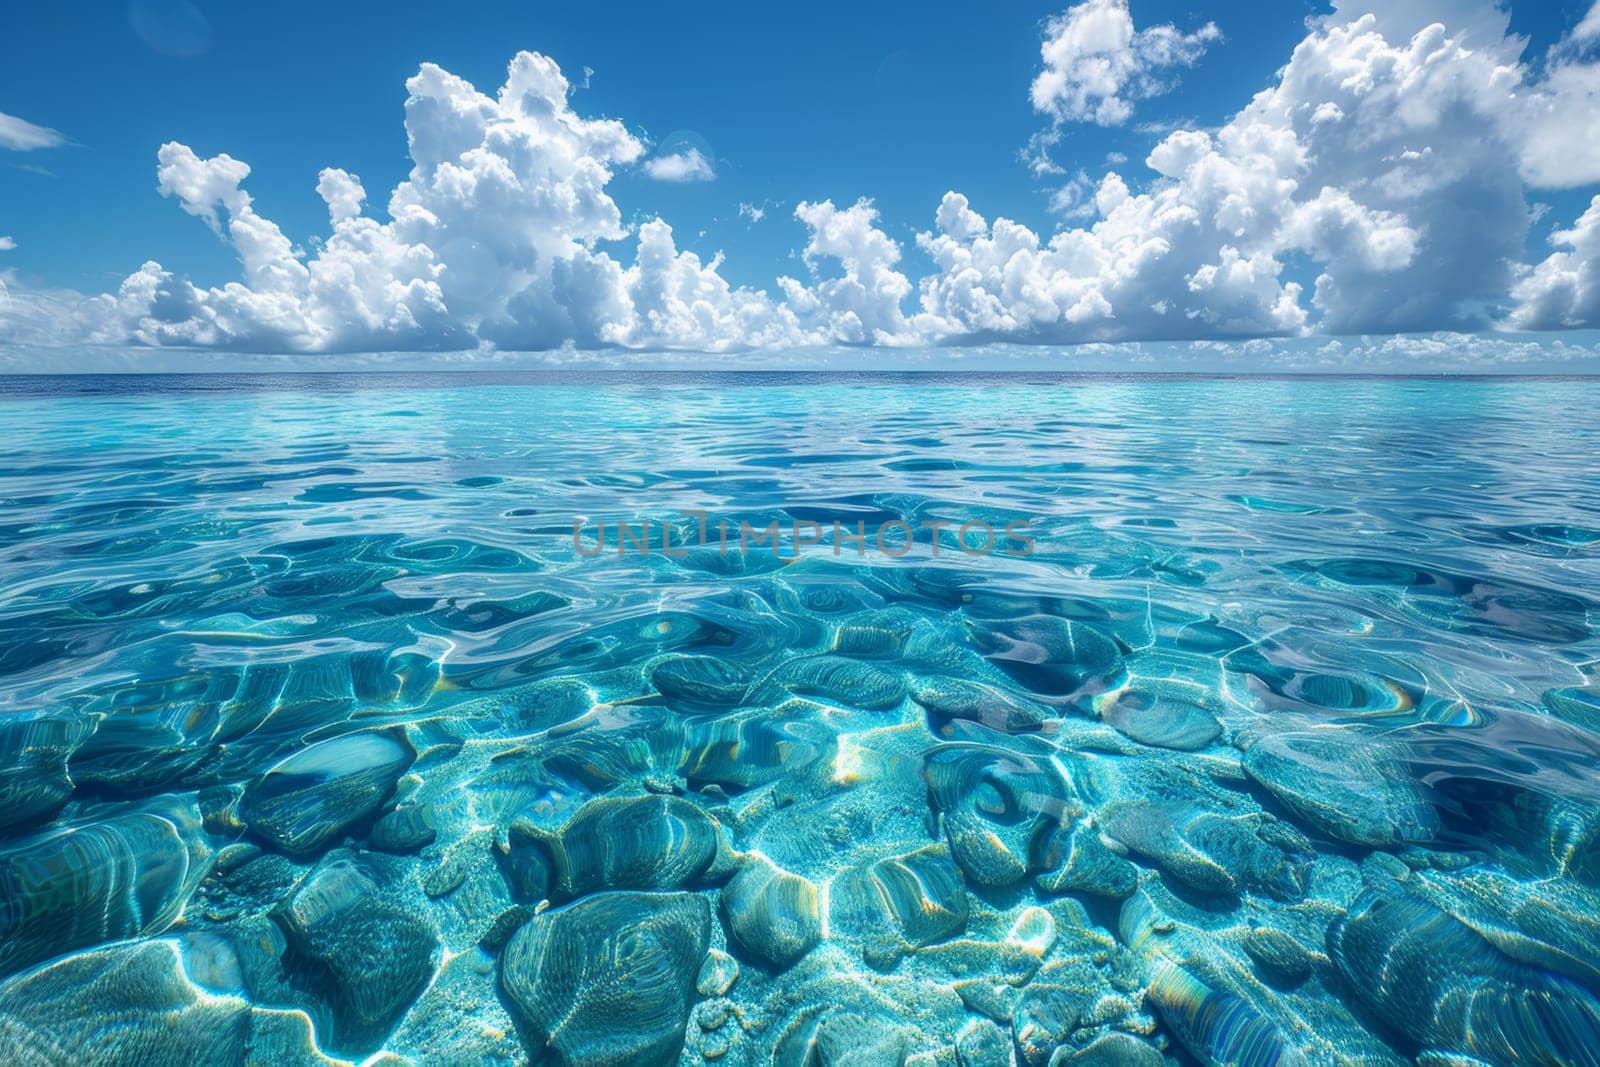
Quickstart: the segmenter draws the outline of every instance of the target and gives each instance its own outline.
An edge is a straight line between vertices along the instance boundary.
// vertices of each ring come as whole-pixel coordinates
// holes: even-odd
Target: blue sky
[[[10,312],[0,309],[0,346],[177,346],[252,351],[349,352],[414,347],[477,350],[557,347],[737,351],[803,344],[917,346],[1015,341],[1028,344],[1308,337],[1337,333],[1592,326],[1585,243],[1576,241],[1542,287],[1511,288],[1551,256],[1550,234],[1575,231],[1598,187],[1585,165],[1542,167],[1528,147],[1517,194],[1528,224],[1502,237],[1503,278],[1461,277],[1459,299],[1380,300],[1379,291],[1439,275],[1425,262],[1434,243],[1475,213],[1503,221],[1513,200],[1480,182],[1448,187],[1463,211],[1433,220],[1385,191],[1385,175],[1306,166],[1271,239],[1242,231],[1209,192],[1190,192],[1216,234],[1169,269],[1061,257],[1038,273],[1054,304],[999,290],[1017,262],[990,261],[976,311],[972,288],[922,284],[961,273],[929,243],[943,196],[957,190],[985,226],[1014,219],[1046,246],[1060,231],[1089,230],[1104,220],[1108,174],[1138,198],[1185,177],[1155,173],[1146,159],[1178,130],[1215,138],[1315,36],[1336,59],[1372,53],[1346,25],[1361,13],[1298,0],[1253,4],[1096,0],[1089,4],[819,4],[792,11],[754,5],[279,5],[272,8],[139,0],[132,4],[12,6],[0,44],[0,113],[29,125],[0,126],[0,248]],[[274,226],[301,263],[316,261],[331,224],[318,173],[330,166],[358,176],[373,224],[387,224],[390,193],[411,174],[405,115],[409,79],[430,62],[493,97],[520,50],[547,56],[571,84],[567,107],[578,122],[617,119],[635,144],[607,161],[600,190],[618,219],[580,218],[546,242],[547,217],[515,219],[540,253],[471,263],[441,246],[463,247],[461,219],[402,239],[433,258],[416,278],[365,258],[356,269],[377,271],[357,321],[308,282],[270,310],[228,302],[220,287],[242,280],[257,295],[273,288],[242,266],[236,188],[247,193],[246,227]],[[1518,4],[1498,19],[1488,2],[1401,0],[1412,21],[1367,27],[1366,37],[1404,53],[1416,31],[1437,18],[1470,80],[1470,54],[1522,64],[1507,101],[1540,93],[1580,118],[1549,125],[1584,136],[1595,109],[1585,0]],[[1085,114],[1072,103],[1073,66],[1066,94],[1041,107],[1036,84],[1069,20],[1096,5],[1134,30],[1132,75],[1113,97],[1128,115]],[[1421,147],[1411,173],[1479,170],[1467,145],[1527,124],[1481,99],[1482,129],[1439,118],[1404,134]],[[662,286],[620,275],[642,261],[640,234],[657,217],[670,224],[673,279]],[[557,276],[473,305],[464,280],[540,273],[534,262],[558,262]],[[714,180],[653,180],[652,161],[695,149]],[[144,303],[106,303],[147,260],[161,265]],[[1314,129],[1292,114],[1318,102],[1299,100],[1281,110],[1314,157]],[[436,280],[442,289],[428,312],[393,309]],[[167,195],[158,190],[157,153],[171,141],[190,154],[165,159]],[[1217,147],[1208,158],[1247,173],[1261,165]],[[492,233],[496,201],[459,205]],[[209,167],[222,154],[249,165],[247,179]],[[1051,164],[1042,172],[1023,157],[1043,137]],[[1171,39],[1192,41],[1191,56],[1161,56]],[[825,203],[831,212],[797,219],[797,205]],[[736,294],[761,290],[761,306]]]

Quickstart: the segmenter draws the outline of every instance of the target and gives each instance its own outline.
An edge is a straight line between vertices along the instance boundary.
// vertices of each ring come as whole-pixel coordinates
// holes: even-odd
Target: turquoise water
[[[11,379],[0,391],[0,1043],[18,1063],[860,1064],[1597,1064],[1600,1054],[1600,383],[1589,381],[576,376],[539,378]]]

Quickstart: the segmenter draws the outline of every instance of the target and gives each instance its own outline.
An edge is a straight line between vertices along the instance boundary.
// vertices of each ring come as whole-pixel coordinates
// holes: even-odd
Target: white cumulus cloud
[[[583,118],[570,108],[567,82],[551,59],[524,52],[512,60],[505,85],[492,97],[429,63],[407,82],[406,127],[414,168],[389,196],[387,223],[363,213],[368,194],[357,177],[335,167],[322,171],[316,187],[328,207],[331,232],[314,255],[303,258],[277,225],[259,214],[244,186],[250,167],[225,154],[204,159],[184,144],[168,143],[158,153],[158,189],[227,240],[239,257],[244,281],[202,289],[150,262],[98,305],[143,343],[293,351],[473,348],[542,349],[566,345],[690,346],[711,349],[793,340],[798,331],[762,293],[733,289],[715,275],[717,266],[675,249],[670,228],[658,221],[639,229],[634,264],[626,268],[598,246],[631,237],[606,187],[617,167],[638,161],[644,146],[618,121]]]
[[[1511,316],[1511,324],[1522,329],[1556,329],[1600,324],[1600,196],[1596,196],[1571,229],[1552,234],[1551,243],[1559,249],[1525,274],[1514,287],[1516,306]]]
[[[1571,188],[1600,183],[1600,61],[1600,2],[1583,21],[1548,53],[1544,78],[1527,86],[1508,110],[1508,124],[1519,137],[1526,181],[1539,188]]]
[[[842,210],[829,201],[799,203],[794,214],[811,232],[802,257],[814,274],[821,275],[829,261],[837,261],[841,269],[837,275],[819,278],[810,288],[792,278],[780,278],[779,285],[800,320],[809,324],[814,335],[845,343],[893,344],[907,341],[907,325],[901,306],[912,285],[895,267],[902,255],[899,245],[877,226],[878,214],[871,201],[864,199]]]
[[[717,176],[712,162],[695,147],[690,147],[684,150],[650,158],[643,165],[644,172],[654,180],[678,183],[713,181]]]
[[[1133,116],[1135,102],[1170,90],[1172,69],[1195,65],[1210,44],[1222,38],[1218,27],[1209,22],[1190,34],[1169,23],[1135,30],[1127,0],[1086,0],[1049,21],[1041,51],[1043,68],[1031,85],[1032,106],[1059,122],[1091,122],[1104,126],[1123,125]]]
[[[1494,54],[1466,47],[1436,23],[1392,41],[1369,14],[1351,21],[1331,19],[1313,27],[1274,83],[1215,131],[1176,130],[1158,143],[1144,162],[1156,176],[1142,191],[1113,171],[1081,203],[1097,220],[1045,238],[1006,218],[987,224],[958,193],[947,194],[935,230],[918,239],[940,270],[921,282],[921,330],[949,336],[1008,336],[1054,341],[1290,333],[1314,326],[1331,333],[1481,327],[1508,291],[1528,222],[1516,154],[1506,142],[1498,108],[1516,77]],[[1318,270],[1309,299],[1284,272],[1290,254],[1308,258]]]
[[[79,323],[74,339],[285,352],[637,347],[727,351],[757,347],[890,341],[905,330],[897,305],[911,287],[892,267],[899,248],[873,226],[875,214],[865,202],[836,213],[831,204],[803,205],[798,217],[812,231],[806,254],[812,282],[781,279],[786,301],[728,283],[720,274],[722,259],[678,249],[670,225],[656,218],[630,230],[607,188],[617,168],[638,163],[645,148],[619,121],[583,117],[572,110],[568,83],[553,60],[526,51],[512,59],[504,86],[492,97],[436,65],[426,64],[407,83],[405,126],[414,167],[388,197],[386,222],[367,214],[368,193],[358,177],[336,167],[322,170],[316,186],[328,209],[330,232],[308,256],[272,220],[260,214],[246,186],[251,167],[226,154],[205,157],[176,141],[157,152],[157,190],[225,240],[239,258],[242,280],[203,288],[148,261],[113,293],[77,300],[41,293],[19,301],[0,321],[0,335],[70,337],[69,320]]]

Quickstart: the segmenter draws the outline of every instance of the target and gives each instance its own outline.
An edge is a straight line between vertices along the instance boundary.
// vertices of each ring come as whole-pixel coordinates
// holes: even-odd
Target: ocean
[[[7,377],[0,386],[0,1042],[27,1062],[921,1065],[1595,1064],[1600,1056],[1600,379],[1281,378],[1012,374],[528,373]]]

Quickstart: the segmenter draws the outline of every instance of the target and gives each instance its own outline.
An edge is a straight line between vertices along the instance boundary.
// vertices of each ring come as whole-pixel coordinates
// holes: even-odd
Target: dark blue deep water
[[[390,1063],[990,1067],[1086,1065],[1600,1064],[1600,381],[1278,380],[1017,376],[569,375],[0,378],[0,1049],[17,1065]]]

